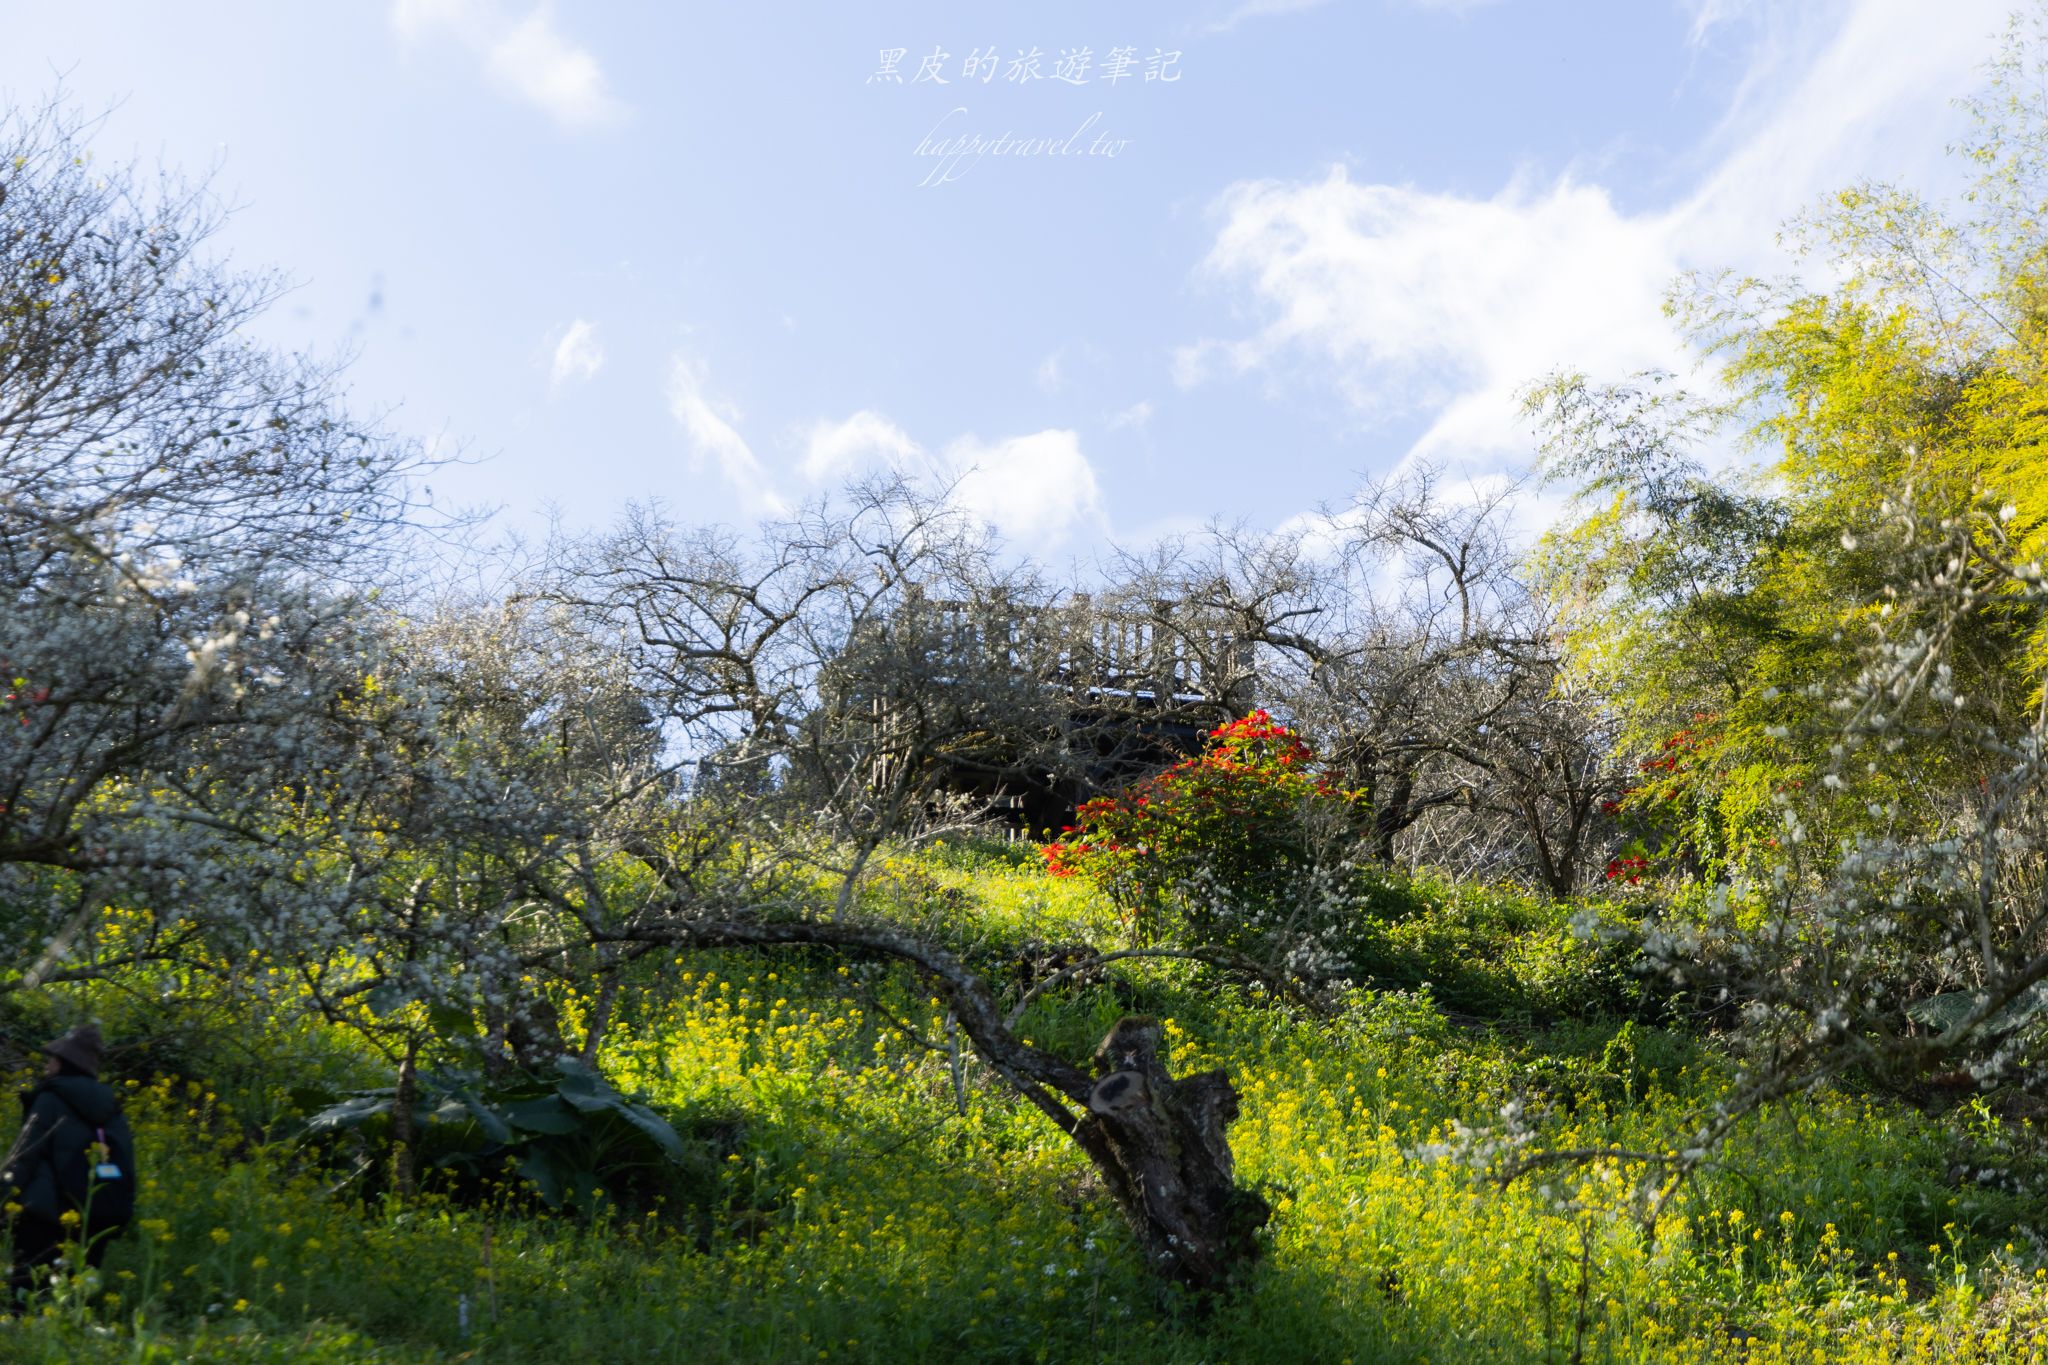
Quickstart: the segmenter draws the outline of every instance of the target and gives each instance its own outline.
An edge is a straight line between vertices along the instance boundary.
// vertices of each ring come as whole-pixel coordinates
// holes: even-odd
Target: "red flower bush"
[[[1712,773],[1719,759],[1723,739],[1716,728],[1718,713],[1694,712],[1691,724],[1664,738],[1655,754],[1638,762],[1641,780],[1626,789],[1618,800],[1602,802],[1601,813],[1621,819],[1631,834],[1624,846],[1606,865],[1604,879],[1610,883],[1639,884],[1698,855],[1706,847],[1722,843],[1712,826],[1712,810],[1702,808],[1701,778]]]
[[[1048,872],[1056,876],[1082,876],[1104,888],[1142,938],[1152,937],[1171,902],[1197,932],[1211,938],[1242,939],[1242,925],[1295,895],[1304,872],[1312,864],[1319,832],[1351,828],[1357,802],[1318,769],[1312,750],[1292,731],[1259,709],[1207,732],[1205,752],[1115,794],[1087,802],[1059,840],[1042,846]]]

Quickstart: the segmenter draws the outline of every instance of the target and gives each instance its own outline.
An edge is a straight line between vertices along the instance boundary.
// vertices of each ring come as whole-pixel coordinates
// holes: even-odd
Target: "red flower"
[[[1605,870],[1605,880],[1612,882],[1619,880],[1632,884],[1640,883],[1643,874],[1649,867],[1648,859],[1640,856],[1621,856],[1610,859]]]

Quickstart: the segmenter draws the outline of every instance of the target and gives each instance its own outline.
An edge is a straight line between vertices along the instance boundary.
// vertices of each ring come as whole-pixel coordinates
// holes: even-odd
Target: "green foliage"
[[[419,1078],[412,1116],[420,1166],[450,1176],[449,1193],[472,1201],[500,1194],[513,1177],[528,1184],[546,1207],[594,1216],[611,1204],[648,1209],[658,1198],[677,1202],[676,1214],[701,1201],[724,1150],[713,1152],[713,1133],[728,1147],[739,1126],[728,1121],[698,1126],[689,1139],[679,1134],[668,1116],[619,1092],[593,1069],[565,1055],[550,1075],[521,1076],[487,1084],[470,1077],[439,1075]],[[366,1139],[373,1154],[392,1140],[395,1087],[336,1094],[300,1090],[293,1098],[304,1108],[320,1107],[303,1120],[303,1136],[331,1157],[347,1135]],[[358,1165],[358,1174],[376,1168],[374,1156]]]
[[[203,1086],[165,1083],[127,1087],[148,1169],[139,1226],[109,1259],[104,1283],[24,1326],[0,1328],[0,1358],[55,1361],[174,1360],[766,1360],[1260,1362],[1331,1359],[1456,1362],[1568,1358],[1582,1233],[1592,1239],[1591,1315],[1606,1356],[1619,1361],[1706,1360],[1737,1330],[1757,1338],[1750,1359],[1797,1361],[2009,1360],[2048,1307],[2013,1228],[2037,1215],[2033,1197],[1973,1177],[1978,1164],[2023,1170],[2029,1131],[1987,1107],[1943,1118],[1829,1089],[1769,1112],[1681,1196],[1653,1251],[1629,1221],[1630,1168],[1606,1165],[1548,1183],[1481,1184],[1457,1133],[1500,1137],[1502,1105],[1520,1099],[1543,1145],[1641,1148],[1725,1093],[1731,1071],[1712,1041],[1609,1016],[1541,1021],[1532,1000],[1600,997],[1600,956],[1566,924],[1579,909],[1619,922],[1619,908],[1557,906],[1515,893],[1388,877],[1366,901],[1376,918],[1426,943],[1430,988],[1356,990],[1331,1017],[1300,1018],[1167,963],[1133,967],[1167,1026],[1175,1071],[1228,1066],[1242,1090],[1244,1115],[1233,1133],[1241,1171],[1279,1206],[1267,1260],[1245,1297],[1204,1316],[1159,1297],[1073,1147],[980,1067],[969,1066],[963,1111],[943,1057],[924,1052],[882,1014],[941,1038],[943,1014],[911,981],[817,962],[707,953],[673,979],[646,978],[621,997],[603,1062],[611,1081],[677,1115],[746,1113],[748,1136],[718,1163],[701,1227],[600,1206],[589,1216],[556,1216],[515,1195],[472,1205],[432,1186],[415,1207],[343,1197],[298,1141],[260,1141]],[[898,863],[969,890],[948,912],[995,939],[1028,927],[1031,905],[1109,925],[1112,907],[1039,872],[981,879],[951,856]],[[1085,1049],[1122,1007],[1105,987],[1080,987],[1038,1001],[1026,1028]],[[289,1038],[272,1071],[289,1077],[303,1039]],[[563,1000],[571,1026],[589,1002]]]
[[[1620,905],[1599,903],[1577,906],[1510,889],[1427,882],[1412,885],[1387,877],[1365,901],[1344,944],[1360,976],[1379,982],[1411,987],[1427,984],[1434,1000],[1457,1014],[1492,1019],[1554,1019],[1632,1013],[1646,1005],[1644,983],[1634,970],[1636,955],[1632,922]]]

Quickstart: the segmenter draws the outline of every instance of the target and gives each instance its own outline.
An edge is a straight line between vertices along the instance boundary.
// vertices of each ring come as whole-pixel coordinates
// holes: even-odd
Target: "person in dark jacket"
[[[68,1239],[83,1241],[88,1265],[98,1269],[113,1238],[132,1219],[136,1184],[132,1134],[114,1091],[98,1079],[104,1045],[98,1028],[87,1024],[48,1043],[43,1049],[48,1059],[42,1079],[22,1095],[23,1125],[0,1169],[0,1195],[17,1208],[12,1224],[13,1259],[9,1281],[8,1310],[21,1313],[33,1292],[46,1285]]]

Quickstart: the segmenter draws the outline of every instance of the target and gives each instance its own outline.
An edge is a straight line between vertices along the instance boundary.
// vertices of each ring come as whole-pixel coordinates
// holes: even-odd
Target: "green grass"
[[[878,1017],[877,1005],[938,1038],[944,1021],[902,978],[872,980],[806,956],[706,955],[625,999],[604,1063],[615,1080],[677,1110],[738,1125],[708,1224],[621,1209],[593,1223],[425,1200],[409,1210],[337,1196],[289,1143],[253,1140],[244,1116],[278,1106],[253,1072],[232,1093],[174,1083],[136,1085],[131,1102],[148,1171],[143,1225],[113,1253],[103,1287],[26,1325],[0,1327],[0,1360],[726,1360],[1514,1361],[1583,1360],[2032,1360],[2048,1324],[2048,1296],[2025,1227],[2040,1221],[2040,1197],[1974,1179],[1978,1168],[2030,1169],[2034,1131],[1982,1109],[1932,1117],[1888,1100],[1830,1092],[1763,1116],[1673,1206],[1653,1247],[1628,1215],[1634,1170],[1606,1164],[1495,1187],[1459,1154],[1501,1135],[1501,1106],[1520,1099],[1540,1144],[1635,1147],[1668,1142],[1727,1082],[1713,1042],[1662,1026],[1606,950],[1571,937],[1565,908],[1517,895],[1418,883],[1361,936],[1392,945],[1337,1018],[1294,1016],[1178,964],[1134,964],[1107,983],[1034,1006],[1028,1036],[1082,1056],[1131,1001],[1168,1018],[1175,1069],[1227,1065],[1244,1096],[1233,1138],[1242,1174],[1277,1206],[1263,1265],[1237,1300],[1207,1312],[1162,1292],[1137,1270],[1128,1236],[1072,1145],[971,1064],[962,1101],[946,1058],[923,1051]],[[879,890],[998,961],[1017,943],[1112,942],[1116,926],[1088,893],[995,850],[965,849],[892,865]]]

